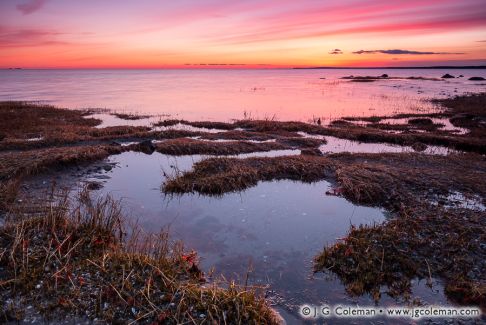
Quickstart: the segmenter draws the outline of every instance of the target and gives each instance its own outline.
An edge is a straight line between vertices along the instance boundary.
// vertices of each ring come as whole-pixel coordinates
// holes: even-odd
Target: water
[[[219,197],[211,197],[194,194],[187,194],[180,196],[164,195],[159,189],[165,179],[163,175],[191,169],[194,163],[201,160],[204,156],[191,156],[175,157],[156,153],[148,155],[142,153],[129,152],[109,157],[109,163],[116,163],[117,167],[108,172],[103,171],[91,176],[91,180],[103,182],[103,187],[95,193],[101,195],[109,194],[116,198],[122,199],[126,214],[148,232],[157,232],[162,229],[169,229],[172,237],[183,241],[187,249],[195,249],[201,258],[201,265],[205,271],[214,268],[216,274],[222,274],[227,278],[243,283],[248,269],[252,269],[249,279],[250,284],[269,285],[270,298],[275,301],[290,323],[299,323],[298,306],[304,303],[321,304],[319,303],[373,305],[373,301],[367,296],[352,299],[345,294],[344,288],[338,279],[330,275],[312,274],[312,259],[326,246],[345,236],[351,225],[382,223],[387,217],[382,209],[354,205],[343,198],[324,194],[332,187],[330,183],[323,181],[310,184],[290,181],[261,182],[256,186],[240,193],[232,193]],[[425,301],[447,303],[440,283],[436,281],[433,291],[426,287],[421,281],[414,284],[413,291]],[[397,304],[390,298],[384,297],[379,304],[386,305]]]
[[[395,113],[412,112],[420,108],[426,111],[434,110],[434,106],[423,101],[432,97],[441,97],[485,90],[485,82],[475,82],[466,80],[472,76],[486,77],[486,70],[423,70],[379,69],[317,70],[274,69],[270,70],[0,70],[0,100],[36,100],[71,108],[106,108],[123,112],[160,115],[191,120],[217,120],[224,121],[246,117],[307,121],[313,117],[325,119],[347,116],[387,115]],[[466,77],[439,81],[415,80],[383,80],[367,83],[358,83],[339,79],[349,75],[379,75],[386,73],[391,77],[421,76],[435,78],[447,73],[457,76],[462,74]]]

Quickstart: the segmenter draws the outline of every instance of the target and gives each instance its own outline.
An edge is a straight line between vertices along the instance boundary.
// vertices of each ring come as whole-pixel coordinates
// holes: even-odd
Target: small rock
[[[138,145],[140,151],[147,154],[151,154],[155,151],[155,147],[151,140],[147,140],[140,142]]]
[[[388,78],[389,77],[388,74],[383,74],[382,73],[381,78]]]
[[[454,76],[447,73],[448,74],[444,74],[441,78],[456,78]]]
[[[481,77],[472,77],[467,80],[474,81],[482,81],[486,80],[485,78]]]

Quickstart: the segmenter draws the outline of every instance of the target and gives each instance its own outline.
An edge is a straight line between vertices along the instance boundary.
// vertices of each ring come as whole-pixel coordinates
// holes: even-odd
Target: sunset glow
[[[486,7],[483,0],[401,0],[291,1],[287,0],[247,1],[200,0],[164,1],[147,0],[135,1],[101,1],[97,0],[75,1],[53,0],[1,0],[0,5],[0,67],[45,68],[157,68],[232,67],[369,66],[477,65],[486,64]]]

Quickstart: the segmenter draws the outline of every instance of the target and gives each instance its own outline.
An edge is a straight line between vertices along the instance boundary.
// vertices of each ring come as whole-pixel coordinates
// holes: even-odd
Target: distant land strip
[[[400,67],[295,67],[292,69],[486,69],[486,65],[481,65],[479,66],[422,66]]]

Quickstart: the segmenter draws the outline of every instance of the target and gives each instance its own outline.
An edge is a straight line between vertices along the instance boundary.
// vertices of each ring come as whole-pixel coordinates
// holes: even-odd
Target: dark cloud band
[[[399,49],[393,49],[389,50],[361,50],[353,52],[351,53],[356,54],[375,54],[379,53],[383,54],[400,55],[438,55],[459,54],[466,54],[464,53],[460,53],[442,52],[420,51],[405,50]]]

